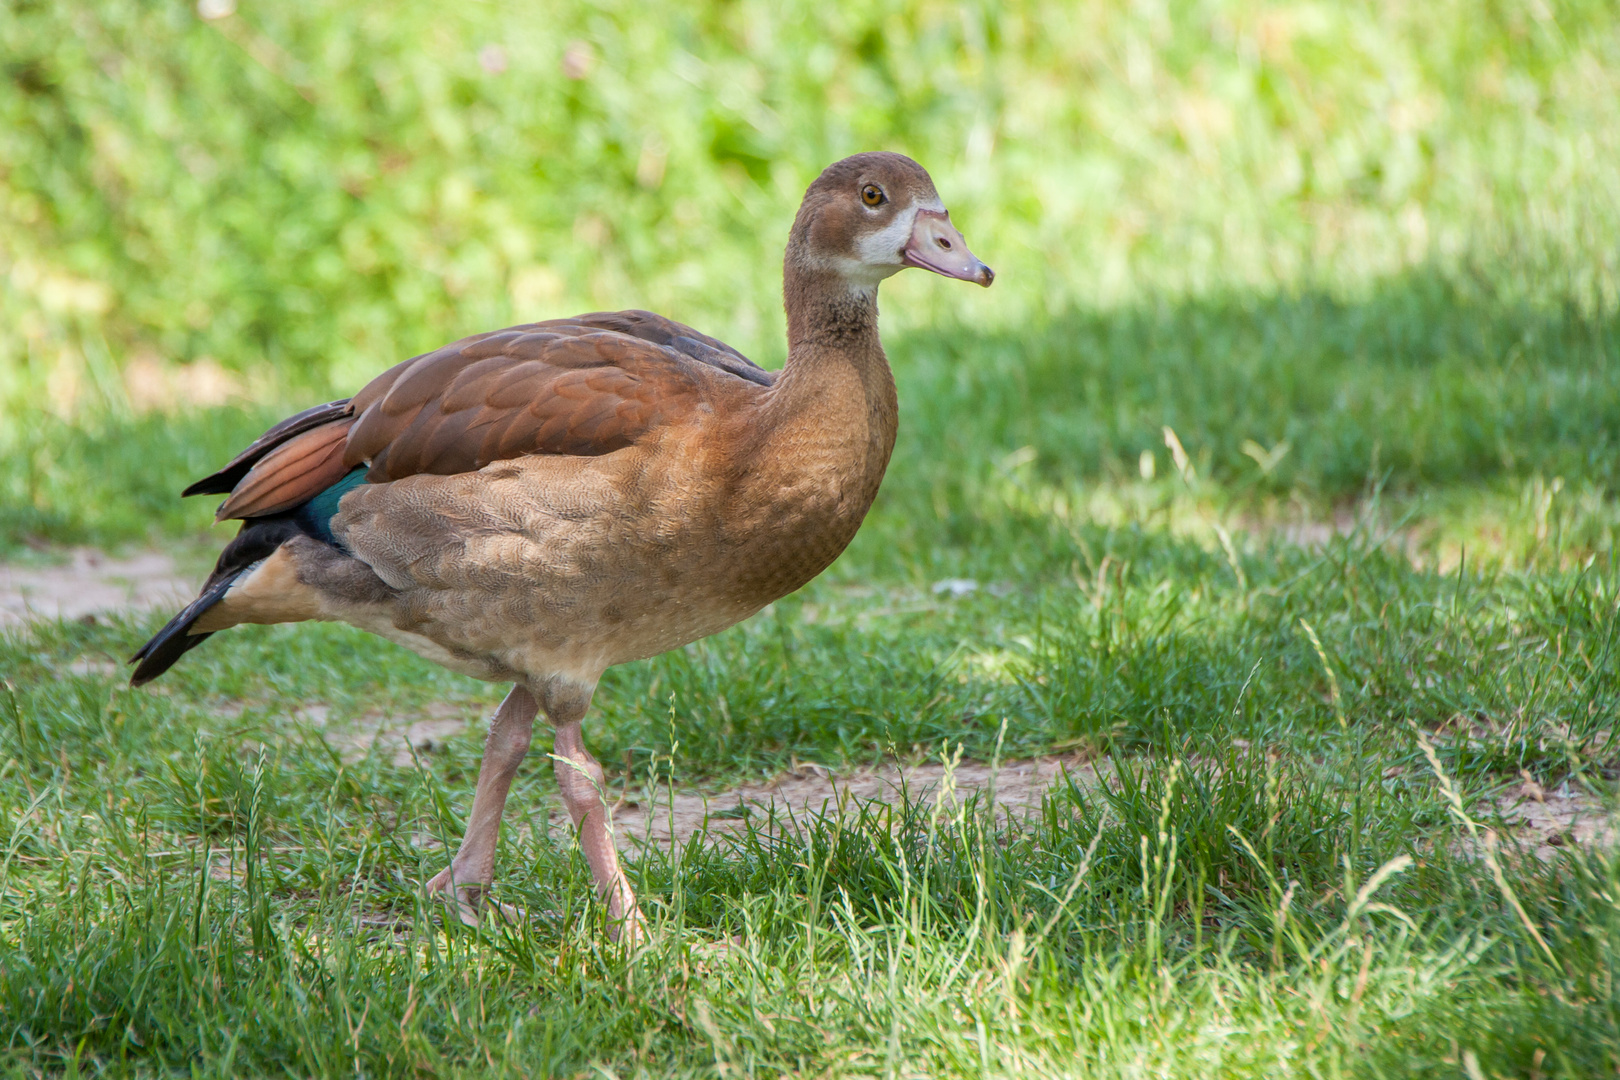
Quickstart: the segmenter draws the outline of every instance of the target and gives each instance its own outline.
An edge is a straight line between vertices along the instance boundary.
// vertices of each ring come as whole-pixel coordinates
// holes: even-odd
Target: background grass
[[[785,844],[755,832],[733,847],[646,852],[632,864],[659,935],[635,958],[606,946],[580,858],[543,820],[552,770],[537,753],[515,788],[501,889],[536,915],[525,927],[472,934],[440,926],[416,893],[460,831],[481,746],[474,727],[409,769],[336,754],[332,731],[405,719],[436,703],[485,712],[498,694],[343,627],[243,628],[211,640],[150,690],[129,692],[115,669],[161,616],[27,625],[0,642],[0,1066],[17,1075],[1333,1075],[1590,1076],[1620,1068],[1615,859],[1606,848],[1484,861],[1479,834],[1524,778],[1610,799],[1617,695],[1616,445],[1620,421],[1620,17],[1609,3],[768,4],[243,6],[230,15],[112,1],[0,10],[0,551],[49,561],[63,544],[162,545],[195,561],[227,535],[174,495],[291,408],[347,393],[385,365],[468,332],[590,308],[650,306],[717,334],[771,366],[782,361],[779,248],[803,187],[828,160],[873,146],[905,150],[925,164],[998,285],[984,294],[905,274],[884,287],[884,335],[901,384],[902,440],[878,505],[851,550],[823,579],[726,635],[607,676],[588,736],[616,784],[726,785],[792,764],[1078,752],[1108,759],[1115,783],[1059,790],[1026,826],[897,801]],[[732,933],[744,944],[722,959],[703,944]]]

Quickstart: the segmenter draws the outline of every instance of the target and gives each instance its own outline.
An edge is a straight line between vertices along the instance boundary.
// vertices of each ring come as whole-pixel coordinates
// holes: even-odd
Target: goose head
[[[989,287],[995,273],[974,255],[952,223],[928,173],[912,159],[893,152],[869,152],[848,157],[828,167],[809,187],[791,231],[787,257],[788,269],[839,276],[855,291],[870,292],[882,280],[910,266]]]

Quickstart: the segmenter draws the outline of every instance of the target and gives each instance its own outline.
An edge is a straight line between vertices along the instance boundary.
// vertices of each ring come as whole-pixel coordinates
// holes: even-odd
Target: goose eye
[[[868,184],[863,187],[861,193],[863,203],[870,207],[875,207],[885,202],[886,198],[881,188],[876,185]]]

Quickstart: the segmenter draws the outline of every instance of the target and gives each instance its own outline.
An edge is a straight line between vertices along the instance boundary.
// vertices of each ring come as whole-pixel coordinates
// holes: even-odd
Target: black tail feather
[[[130,659],[137,666],[131,677],[131,686],[140,686],[162,675],[185,653],[210,636],[212,632],[189,633],[189,628],[207,611],[222,599],[233,584],[288,540],[303,532],[298,523],[287,516],[246,521],[238,534],[224,549],[198,597],[172,619]]]
[[[186,632],[195,620],[220,600],[240,575],[239,573],[212,581],[200,596],[174,617],[132,657],[130,662],[138,664],[130,679],[131,686],[140,686],[156,678],[167,670],[186,652],[202,643],[212,632],[190,634]]]

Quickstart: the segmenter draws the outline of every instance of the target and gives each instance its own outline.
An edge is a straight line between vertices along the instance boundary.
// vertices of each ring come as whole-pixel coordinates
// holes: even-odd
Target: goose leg
[[[462,843],[450,865],[428,882],[426,889],[456,904],[462,922],[477,926],[486,891],[491,884],[502,814],[512,782],[530,746],[534,722],[539,706],[533,694],[520,683],[509,692],[491,721],[477,783],[472,810]]]
[[[602,769],[584,746],[580,721],[584,708],[570,718],[550,712],[556,726],[554,752],[555,769],[564,802],[579,834],[579,842],[591,870],[599,894],[608,905],[610,934],[614,940],[636,945],[644,935],[644,925],[633,891],[622,873],[609,822]]]

